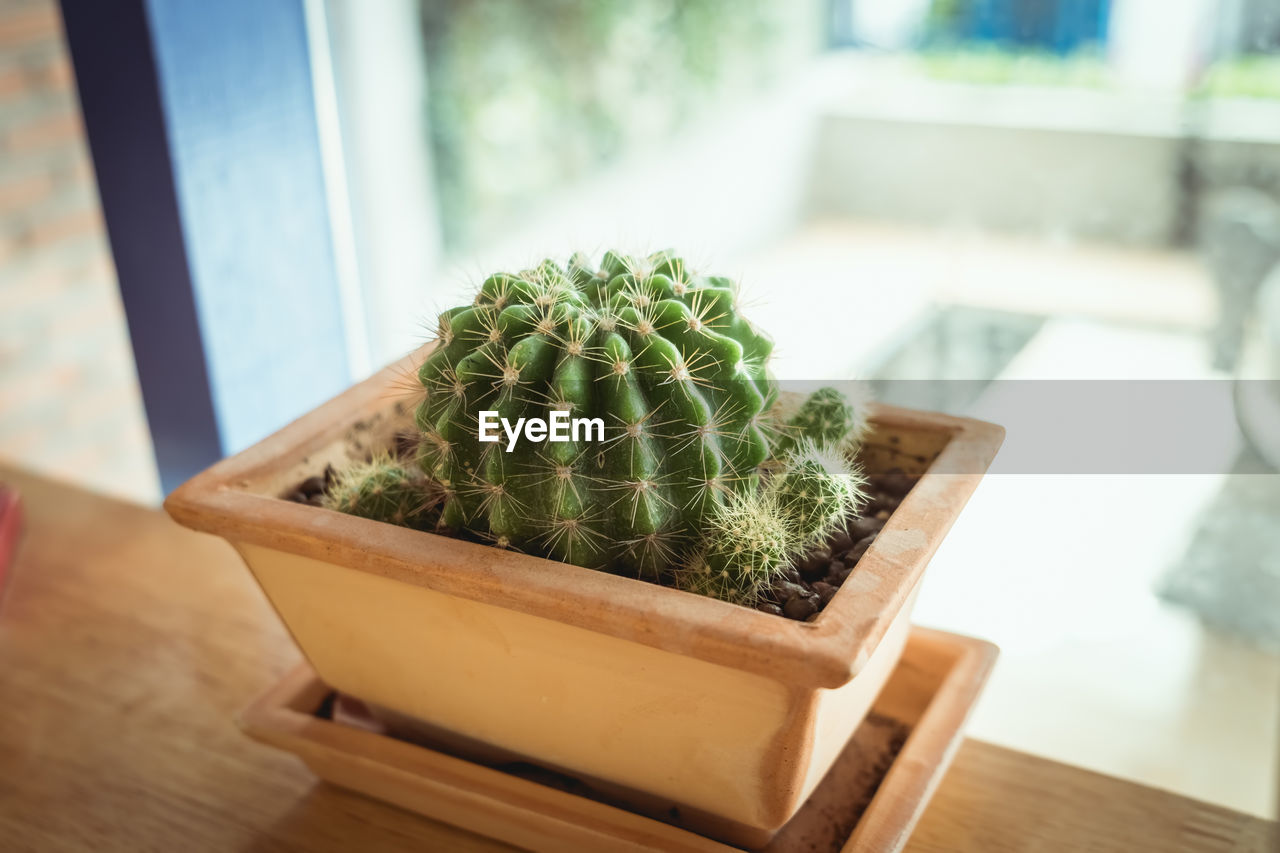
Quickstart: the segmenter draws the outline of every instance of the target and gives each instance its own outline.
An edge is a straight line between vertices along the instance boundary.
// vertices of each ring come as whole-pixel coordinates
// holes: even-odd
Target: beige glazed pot
[[[885,407],[876,409],[862,459],[871,472],[895,467],[922,475],[826,609],[812,622],[800,622],[640,581],[294,503],[280,498],[306,477],[390,443],[396,430],[411,421],[396,389],[427,353],[424,349],[364,381],[253,447],[206,470],[173,493],[164,504],[171,517],[190,528],[223,536],[235,546],[318,674],[330,687],[363,699],[429,741],[476,760],[523,760],[572,775],[641,811],[664,816],[677,808],[681,824],[730,843],[761,846],[792,816],[828,770],[896,664],[907,637],[909,615],[925,566],[982,476],[1003,438],[1002,427],[966,419]]]

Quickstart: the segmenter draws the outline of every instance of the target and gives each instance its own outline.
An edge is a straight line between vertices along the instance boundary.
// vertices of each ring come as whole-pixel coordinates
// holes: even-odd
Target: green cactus
[[[384,456],[344,472],[326,495],[327,507],[373,519],[459,534],[576,564],[656,578],[669,574],[681,588],[744,604],[754,604],[786,567],[828,536],[862,500],[858,473],[843,452],[862,429],[861,411],[831,387],[818,390],[787,419],[777,414],[777,387],[766,369],[772,345],[739,314],[731,281],[697,275],[667,251],[639,259],[609,251],[598,267],[576,254],[565,269],[550,261],[516,274],[495,274],[484,281],[473,303],[440,314],[437,345],[417,371],[423,395],[414,412],[420,436],[414,472]],[[523,418],[551,419],[552,411],[603,422],[603,434],[552,442],[527,433],[524,441],[482,440],[481,411],[512,424]]]
[[[692,554],[675,576],[677,586],[685,590],[748,606],[756,605],[762,594],[784,569],[791,564],[796,535],[793,523],[787,516],[776,496],[770,492],[735,493],[726,503],[717,506],[709,519],[703,546]]]
[[[789,546],[789,555],[798,557],[825,543],[866,500],[864,479],[856,467],[838,447],[821,447],[811,440],[805,440],[786,457],[782,468],[768,483],[765,493],[775,499],[787,519],[792,536]]]
[[[324,505],[328,508],[369,519],[427,530],[435,525],[443,495],[439,489],[418,472],[407,469],[386,454],[378,454],[372,460],[342,469],[324,495]]]
[[[803,441],[808,440],[820,447],[837,447],[851,451],[860,443],[868,428],[865,399],[853,404],[840,390],[828,386],[812,392],[796,411],[787,417],[774,446],[775,454],[780,457],[790,451]]]
[[[415,412],[423,438],[418,463],[446,491],[441,524],[501,544],[581,565],[657,576],[698,543],[705,521],[736,493],[757,490],[760,466],[771,454],[765,427],[777,390],[766,370],[772,344],[737,312],[734,286],[726,279],[694,275],[679,258],[665,252],[639,258],[608,252],[598,267],[576,254],[565,269],[550,261],[516,274],[495,274],[484,281],[472,305],[446,310],[439,319],[439,344],[418,371],[426,396]],[[478,439],[478,412],[490,409],[509,421],[563,410],[575,418],[602,418],[604,441],[526,442],[512,449]]]

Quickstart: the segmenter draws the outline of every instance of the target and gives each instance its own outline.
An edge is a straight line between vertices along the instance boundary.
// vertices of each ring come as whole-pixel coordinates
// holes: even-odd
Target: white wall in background
[[[427,78],[417,0],[324,0],[341,122],[348,192],[371,364],[373,369],[400,357],[422,339],[422,305],[440,261],[441,241],[427,126]]]
[[[1122,84],[1129,87],[1170,91],[1182,91],[1190,87],[1204,64],[1215,34],[1215,14],[1218,4],[1212,0],[1116,0],[1112,8],[1107,49],[1111,66]]]
[[[932,0],[844,0],[849,9],[852,33],[858,42],[881,50],[899,50],[911,47],[916,41],[923,27],[924,21]]]
[[[1193,113],[1179,92],[1010,85],[994,86],[930,80],[894,64],[846,53],[829,60],[844,78],[844,88],[829,93],[817,134],[811,174],[811,209],[814,214],[944,226],[963,231],[988,229],[1028,234],[1061,242],[1085,240],[1142,245],[1166,245],[1178,228],[1182,147],[1190,119],[1201,139],[1194,155],[1212,186],[1245,183],[1252,168],[1280,176],[1280,104],[1265,100],[1227,99],[1198,104]]]

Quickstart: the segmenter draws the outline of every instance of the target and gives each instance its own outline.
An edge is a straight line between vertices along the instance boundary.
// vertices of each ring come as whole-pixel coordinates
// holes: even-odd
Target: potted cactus
[[[821,389],[790,408],[768,371],[771,342],[739,313],[730,281],[695,274],[670,252],[637,258],[611,252],[597,266],[582,256],[484,280],[473,303],[441,313],[436,341],[257,445],[196,477],[168,498],[167,511],[187,526],[224,536],[236,546],[318,673],[332,687],[361,698],[402,729],[475,759],[518,758],[573,775],[640,810],[670,817],[717,838],[750,846],[766,843],[812,791],[860,721],[901,652],[922,570],[997,449],[1003,430],[970,420],[853,405],[834,388]],[[778,590],[831,541],[849,538],[847,523],[865,501],[862,465],[920,477],[858,560],[804,622],[779,617]],[[328,465],[337,470],[313,508],[279,498]],[[401,371],[413,372],[415,400],[388,394]]]

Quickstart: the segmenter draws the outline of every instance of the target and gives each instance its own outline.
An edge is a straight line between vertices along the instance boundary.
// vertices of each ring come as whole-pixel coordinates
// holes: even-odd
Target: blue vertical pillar
[[[255,441],[344,387],[351,379],[315,107],[303,0],[112,0],[63,0],[63,13],[103,207],[162,480],[166,492],[213,460]]]

